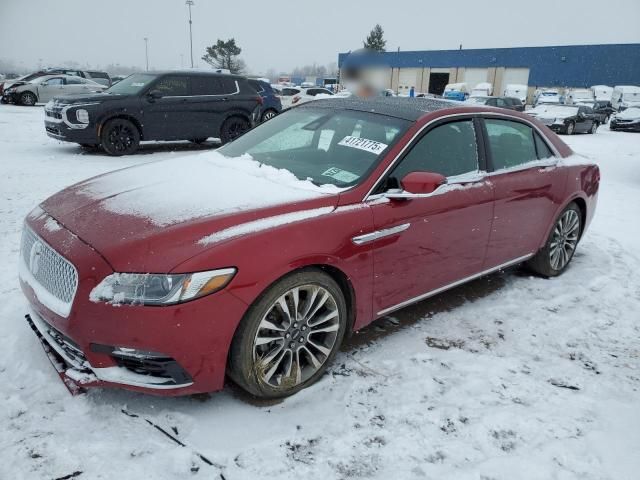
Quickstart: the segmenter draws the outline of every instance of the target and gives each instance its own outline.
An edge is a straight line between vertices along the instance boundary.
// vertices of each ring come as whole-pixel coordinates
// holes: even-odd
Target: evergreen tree
[[[384,52],[386,45],[386,40],[383,38],[384,32],[382,28],[379,24],[376,24],[367,37],[364,43],[364,48],[370,50],[378,52]]]
[[[243,72],[245,66],[243,61],[238,57],[242,51],[240,47],[236,45],[235,39],[233,38],[226,41],[218,39],[216,44],[206,48],[206,54],[200,58],[215,68],[223,69],[227,69],[235,74]]]

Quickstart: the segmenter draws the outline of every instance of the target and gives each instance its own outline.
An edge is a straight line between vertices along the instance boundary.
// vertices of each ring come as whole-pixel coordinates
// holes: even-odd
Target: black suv
[[[48,135],[56,139],[78,143],[87,148],[102,147],[109,155],[122,155],[135,153],[141,140],[189,140],[196,143],[202,143],[210,137],[215,137],[226,143],[240,135],[256,124],[260,117],[262,98],[248,83],[246,77],[206,72],[173,72],[134,74],[117,83],[103,93],[87,95],[70,95],[55,98],[45,106],[45,127]]]

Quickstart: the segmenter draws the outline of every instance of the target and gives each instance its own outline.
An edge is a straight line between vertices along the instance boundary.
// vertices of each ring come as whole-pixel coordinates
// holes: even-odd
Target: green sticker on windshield
[[[348,183],[358,180],[359,176],[350,172],[340,169],[336,167],[333,167],[328,169],[322,173],[323,176],[327,176],[335,179],[341,182]]]

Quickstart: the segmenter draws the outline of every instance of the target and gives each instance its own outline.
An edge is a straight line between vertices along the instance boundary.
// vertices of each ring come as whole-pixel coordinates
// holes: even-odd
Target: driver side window
[[[473,120],[466,120],[453,122],[438,126],[431,130],[418,141],[393,171],[391,176],[399,181],[407,174],[416,171],[438,173],[447,177],[458,175],[479,170],[477,147]]]
[[[64,83],[62,78],[51,78],[42,84],[48,86],[63,85],[63,82]]]

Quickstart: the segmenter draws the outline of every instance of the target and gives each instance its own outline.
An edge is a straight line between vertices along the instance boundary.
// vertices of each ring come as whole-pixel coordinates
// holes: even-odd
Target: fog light
[[[89,123],[89,115],[87,110],[83,109],[78,109],[76,112],[76,116],[78,121],[82,123]]]

